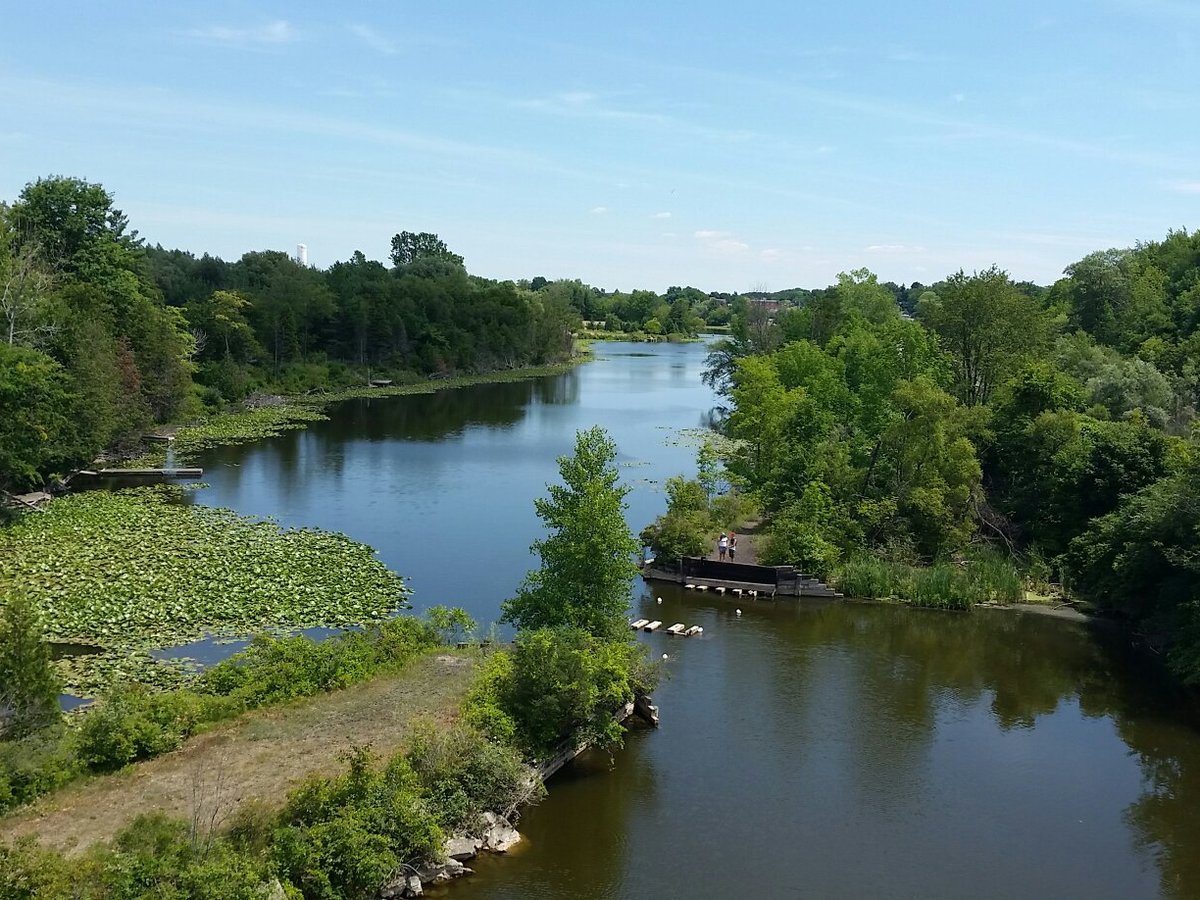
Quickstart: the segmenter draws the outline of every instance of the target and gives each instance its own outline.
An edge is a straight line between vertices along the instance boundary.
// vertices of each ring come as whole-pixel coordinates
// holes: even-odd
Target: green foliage
[[[115,689],[83,715],[74,740],[75,753],[80,763],[92,771],[111,771],[138,760],[150,758],[178,748],[202,723],[223,717],[229,707],[188,691],[153,693],[139,686],[128,686]]]
[[[282,874],[309,898],[365,898],[373,895],[400,863],[415,864],[438,856],[444,835],[420,792],[420,779],[404,757],[395,757],[383,770],[376,767],[367,749],[360,748],[348,754],[349,771],[335,778],[314,777],[291,794],[281,814],[275,837],[274,854]]]
[[[50,640],[87,642],[108,652],[74,659],[71,688],[96,690],[115,674],[103,664],[135,651],[217,635],[238,635],[263,629],[357,624],[382,619],[401,606],[408,591],[401,579],[377,560],[370,548],[337,534],[308,529],[287,531],[272,522],[255,520],[224,510],[185,505],[186,494],[170,489],[148,488],[111,492],[88,492],[57,499],[43,514],[25,517],[1,534],[0,581],[26,593],[38,605]]]
[[[440,635],[444,643],[454,644],[465,639],[477,629],[477,623],[466,611],[458,607],[450,608],[440,605],[429,608],[426,614],[431,627]]]
[[[423,794],[440,827],[449,832],[474,829],[482,812],[493,811],[508,817],[520,805],[536,801],[544,791],[540,783],[531,780],[519,754],[507,745],[489,740],[478,731],[462,725],[445,730],[426,720],[416,724],[405,758],[420,782]]]
[[[205,670],[197,685],[197,690],[232,699],[244,710],[345,688],[379,674],[397,671],[422,651],[437,645],[437,637],[429,626],[412,617],[397,617],[359,631],[347,632],[319,642],[302,636],[279,638],[263,635],[257,636],[246,649]]]
[[[807,486],[800,498],[784,507],[773,519],[759,550],[759,562],[765,565],[792,565],[804,572],[826,573],[832,570],[840,556],[839,541],[840,535],[836,520],[837,512],[827,486],[820,482],[813,481]]]
[[[634,642],[601,640],[578,628],[546,628],[520,633],[510,654],[495,654],[468,698],[466,720],[497,741],[512,743],[532,758],[542,758],[568,739],[608,747],[622,743],[622,729],[613,714],[638,693],[650,690],[655,676],[646,664],[642,648]]]
[[[44,639],[42,626],[37,611],[28,597],[22,593],[13,593],[6,600],[0,599],[0,738],[22,737],[50,724],[58,717],[60,683],[52,668],[49,649]]]
[[[937,333],[944,348],[950,351],[954,362],[957,394],[968,406],[987,403],[995,389],[1013,369],[1044,348],[1049,334],[1050,322],[1039,301],[1018,289],[1005,272],[995,266],[967,277],[961,270],[943,283],[936,294],[928,294],[918,308],[921,320]]]
[[[0,814],[29,802],[37,797],[61,787],[78,777],[82,769],[65,726],[60,724],[13,741],[0,741]]]
[[[1117,509],[1093,520],[1086,531],[1072,540],[1064,559],[1065,574],[1071,588],[1087,598],[1169,632],[1175,643],[1169,658],[1172,667],[1187,683],[1200,683],[1200,450],[1193,442],[1187,462],[1177,472],[1146,486],[1125,500]]]
[[[45,473],[65,468],[75,444],[76,436],[73,415],[75,404],[69,379],[60,365],[41,352],[0,342],[0,489],[16,490],[38,484]]]
[[[840,591],[854,597],[907,602],[917,606],[952,609],[967,609],[979,602],[1018,602],[1024,598],[1023,584],[1015,567],[1008,561],[991,557],[959,563],[940,563],[926,567],[917,567],[889,561],[870,554],[854,554],[843,561],[836,569],[834,581]]]
[[[551,534],[534,542],[531,549],[540,556],[541,567],[528,573],[517,595],[503,604],[504,620],[526,629],[557,626],[580,627],[594,635],[611,637],[623,633],[631,586],[637,570],[632,558],[639,548],[624,519],[626,487],[618,484],[619,476],[615,463],[617,448],[602,428],[597,427],[577,433],[574,455],[558,459],[563,485],[548,485],[548,497],[535,500],[535,510]]]

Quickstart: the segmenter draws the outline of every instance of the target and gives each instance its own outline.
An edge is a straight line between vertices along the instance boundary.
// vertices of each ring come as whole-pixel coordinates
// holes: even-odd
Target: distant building
[[[307,267],[309,265],[308,256],[308,250],[307,245],[303,243],[298,243],[296,249],[296,253],[295,260],[299,265]]]
[[[748,301],[756,306],[765,310],[770,313],[777,313],[784,305],[783,301],[774,298],[758,297],[748,296]]]

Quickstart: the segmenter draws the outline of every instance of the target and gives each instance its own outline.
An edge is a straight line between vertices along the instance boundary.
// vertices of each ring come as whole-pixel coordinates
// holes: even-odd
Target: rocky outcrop
[[[485,824],[481,837],[481,848],[496,853],[505,853],[521,840],[521,836],[508,820],[491,812],[486,812],[483,818]]]
[[[481,851],[505,853],[521,840],[520,834],[506,818],[488,811],[481,818],[475,833],[455,836],[448,839],[443,849],[444,862],[428,864],[418,868],[406,867],[395,874],[379,892],[380,899],[422,897],[425,886],[441,884],[466,875],[472,874],[473,870],[464,865],[462,861],[472,859]]]

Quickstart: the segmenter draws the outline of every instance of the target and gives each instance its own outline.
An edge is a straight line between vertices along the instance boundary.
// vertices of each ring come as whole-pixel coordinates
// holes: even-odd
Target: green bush
[[[65,726],[58,725],[29,736],[19,741],[0,742],[0,814],[30,801],[73,780],[82,769],[66,738]]]
[[[280,826],[275,835],[274,857],[282,874],[308,898],[370,897],[401,863],[416,864],[439,856],[444,834],[420,793],[420,780],[403,755],[394,758],[383,770],[376,769],[369,751],[361,747],[348,754],[349,771],[334,778],[314,777],[291,794],[280,818]]]
[[[357,632],[349,632],[318,642],[303,636],[279,638],[264,635],[256,637],[245,650],[207,670],[201,678],[199,690],[231,698],[248,709],[344,688],[386,671],[396,671],[419,653],[438,644],[437,634],[432,627],[412,617],[398,617]]]
[[[154,694],[140,686],[126,686],[115,690],[84,713],[74,741],[77,758],[86,767],[95,771],[110,771],[135,761],[148,758],[176,749],[204,723],[225,718],[230,707],[219,700],[184,690]]]
[[[445,731],[427,721],[417,725],[405,758],[418,777],[430,808],[442,829],[450,831],[471,827],[482,812],[493,811],[507,816],[520,804],[537,798],[539,791],[528,787],[528,774],[518,754],[513,750],[490,741],[473,728],[461,726]]]
[[[506,662],[491,663],[467,699],[467,720],[496,740],[509,740],[531,758],[544,757],[568,737],[590,742],[602,748],[621,745],[623,731],[613,714],[654,682],[654,671],[647,665],[642,647],[636,643],[601,640],[578,628],[548,628],[520,633]]]

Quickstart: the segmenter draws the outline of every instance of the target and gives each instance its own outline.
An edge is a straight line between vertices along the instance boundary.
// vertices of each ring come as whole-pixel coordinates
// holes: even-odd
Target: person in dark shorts
[[[725,532],[721,532],[718,543],[718,554],[719,560],[724,561],[726,558],[728,543],[728,539]]]

